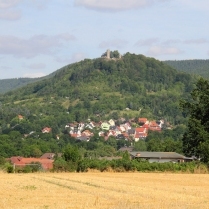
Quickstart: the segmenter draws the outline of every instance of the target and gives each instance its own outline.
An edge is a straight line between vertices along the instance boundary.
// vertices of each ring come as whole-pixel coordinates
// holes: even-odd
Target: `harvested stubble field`
[[[21,208],[32,209],[36,208],[41,209],[88,209],[94,208],[99,209],[168,209],[205,209],[209,208],[209,174],[181,174],[159,173],[104,173],[90,172],[88,173],[49,173],[27,174],[12,174],[0,173],[0,209],[17,209]]]

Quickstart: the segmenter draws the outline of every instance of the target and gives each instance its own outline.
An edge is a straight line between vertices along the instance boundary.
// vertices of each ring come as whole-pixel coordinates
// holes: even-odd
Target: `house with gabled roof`
[[[49,170],[53,168],[53,164],[54,160],[53,159],[49,159],[33,158],[26,158],[18,156],[14,156],[10,158],[9,159],[9,160],[15,168],[16,167],[22,167],[22,168],[26,166],[31,164],[40,163],[43,169],[45,170]]]
[[[86,127],[84,128],[93,129],[95,128],[95,124],[93,122],[90,122],[84,126]]]
[[[23,116],[19,114],[18,117],[19,120],[23,120],[25,118]]]
[[[50,127],[46,127],[42,129],[42,133],[50,133],[52,129]]]
[[[90,137],[94,135],[91,131],[87,130],[84,131],[80,134],[84,136]]]
[[[116,137],[117,135],[116,131],[112,130],[109,130],[107,134],[108,137],[112,136]]]
[[[147,118],[138,118],[138,123],[146,124],[150,123],[149,122]]]
[[[106,122],[103,122],[101,125],[101,129],[104,130],[109,130],[110,128],[110,124]]]
[[[148,133],[148,129],[147,128],[139,127],[137,128],[135,128],[134,140],[137,142],[138,141],[141,139],[145,139],[147,137]]]
[[[158,123],[155,122],[157,121],[151,121],[149,124],[149,130],[154,131],[161,131],[161,128]]]
[[[101,131],[97,134],[101,137],[104,137],[104,133],[105,132]]]
[[[112,119],[111,119],[107,122],[111,125],[109,126],[115,126],[115,121]]]

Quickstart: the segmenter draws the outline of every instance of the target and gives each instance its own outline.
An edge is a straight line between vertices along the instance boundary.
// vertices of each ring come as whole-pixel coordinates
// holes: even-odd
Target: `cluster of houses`
[[[89,120],[87,123],[77,123],[77,122],[66,124],[65,128],[68,132],[70,136],[75,138],[81,141],[89,141],[93,135],[93,130],[95,129],[99,130],[99,136],[103,136],[106,141],[110,136],[115,137],[117,141],[121,139],[139,141],[140,139],[144,139],[148,136],[149,130],[156,131],[160,132],[164,124],[164,120],[156,121],[150,121],[146,118],[138,118],[137,124],[131,120],[127,121],[121,118],[121,123],[116,123],[118,122],[112,119],[108,121],[95,123],[95,122]],[[188,158],[184,156],[174,152],[137,152],[133,151],[132,147],[123,147],[118,151],[128,151],[131,159],[139,158],[146,160],[150,162],[175,162],[173,163],[181,162],[185,162],[193,160],[193,158]],[[46,153],[39,158],[26,158],[18,156],[14,156],[8,159],[14,167],[23,167],[30,164],[39,163],[43,170],[49,170],[53,169],[53,165],[54,161],[55,153]],[[42,133],[50,133],[53,129],[49,127],[45,127],[42,129]],[[18,115],[18,119],[22,120],[24,116]],[[136,124],[134,128],[132,124]],[[61,156],[61,153],[58,154]],[[59,137],[56,138],[59,139]]]
[[[154,121],[150,121],[146,118],[138,118],[138,121],[139,127],[132,127],[132,122],[130,121],[126,121],[124,120],[120,125],[116,125],[116,120],[115,122],[112,118],[108,121],[102,122],[97,123],[90,121],[87,123],[70,123],[65,126],[65,127],[69,132],[70,136],[82,141],[89,141],[91,137],[92,135],[93,137],[93,129],[97,128],[100,129],[99,134],[99,136],[103,136],[107,141],[110,136],[114,137],[118,140],[122,139],[129,140],[139,141],[140,139],[144,139],[148,136],[148,132],[149,130],[154,131],[161,131],[164,124],[163,120],[157,121],[159,122]]]
[[[144,139],[148,136],[149,130],[153,131],[157,131],[159,132],[161,131],[164,124],[164,120],[154,121],[150,121],[146,118],[138,118],[137,124],[136,121],[130,120],[127,121],[123,118],[120,119],[120,124],[118,124],[116,120],[111,119],[108,121],[101,121],[97,123],[89,120],[87,123],[79,122],[69,123],[65,125],[65,128],[68,132],[70,136],[76,138],[77,140],[84,141],[89,141],[92,136],[94,135],[93,132],[94,129],[100,130],[99,132],[99,136],[103,136],[106,141],[110,136],[115,137],[117,141],[118,140],[123,139],[132,141],[133,140],[136,142],[140,140],[140,139]],[[52,129],[51,127],[45,127],[41,130],[42,132],[43,133],[49,133],[53,130]],[[24,119],[23,115],[18,115],[18,119],[20,120]],[[27,136],[31,134],[35,132],[30,132],[32,133],[27,134]],[[57,139],[59,139],[59,137],[57,134]],[[131,125],[134,124],[134,127]]]

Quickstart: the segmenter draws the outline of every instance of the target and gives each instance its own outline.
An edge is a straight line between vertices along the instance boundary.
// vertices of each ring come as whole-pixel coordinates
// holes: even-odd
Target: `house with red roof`
[[[145,139],[147,137],[148,133],[148,129],[143,127],[139,127],[135,129],[134,138],[134,139],[136,142],[140,140],[141,139]]]
[[[49,170],[53,168],[53,164],[54,160],[53,159],[37,158],[26,158],[18,156],[14,156],[9,159],[9,160],[14,166],[15,167],[25,167],[27,165],[38,163],[40,163],[43,169],[45,170]]]
[[[147,118],[138,118],[138,123],[146,124],[150,123],[149,122]]]
[[[46,127],[42,129],[42,133],[50,133],[52,129],[48,127]]]
[[[161,128],[158,123],[155,122],[157,121],[151,121],[149,125],[149,130],[154,131],[161,131]]]
[[[21,120],[25,118],[21,115],[18,115],[18,119]]]
[[[85,136],[90,137],[94,135],[91,131],[87,130],[83,131],[81,135]]]

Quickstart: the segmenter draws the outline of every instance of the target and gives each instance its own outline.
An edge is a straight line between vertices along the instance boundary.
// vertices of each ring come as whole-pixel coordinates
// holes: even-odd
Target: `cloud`
[[[171,47],[155,46],[151,47],[148,51],[148,54],[152,56],[168,55],[180,54],[184,51],[177,49],[179,48]]]
[[[60,57],[62,58],[56,58],[56,61],[62,63],[68,64],[71,63],[78,62],[86,58],[86,55],[83,53],[74,53],[71,57],[67,58]]]
[[[195,0],[177,0],[177,4],[178,3],[185,6],[187,8],[192,8],[194,10],[205,11],[209,11],[209,1],[205,0],[197,0],[199,1]]]
[[[137,42],[136,42],[135,46],[150,46],[159,42],[158,38],[148,38],[150,39],[140,40]]]
[[[199,38],[201,39],[195,39],[185,40],[184,43],[187,44],[202,44],[209,43],[209,41],[203,38]]]
[[[170,45],[182,43],[182,41],[177,39],[171,39],[167,40],[163,42],[162,43],[162,44],[167,46]]]
[[[47,66],[43,63],[33,63],[35,64],[25,65],[23,66],[30,69],[42,69],[46,67]]]
[[[74,4],[77,6],[82,6],[88,9],[99,10],[114,12],[112,11],[118,11],[127,10],[136,9],[150,5],[154,4],[156,2],[164,2],[164,0],[74,0]]]
[[[6,66],[1,66],[1,69],[6,70],[11,70],[13,68]]]
[[[16,20],[20,19],[21,15],[21,11],[17,10],[16,7],[22,0],[0,0],[0,19],[7,20]]]
[[[71,63],[77,62],[82,60],[86,57],[84,53],[74,53],[71,58]]]
[[[73,41],[77,39],[72,35],[68,34],[64,33],[66,34],[60,34],[55,36],[39,35],[34,36],[28,39],[23,39],[13,36],[0,36],[0,54],[3,54],[12,55],[16,57],[19,57],[32,58],[41,54],[45,54],[46,55],[55,53],[57,49],[63,46],[63,42]]]
[[[150,39],[140,40],[134,44],[138,47],[147,46],[154,46],[150,48],[149,51],[154,53],[154,51],[159,51],[163,52],[166,49],[170,49],[169,53],[175,53],[175,50],[170,50],[173,49],[177,49],[176,47],[179,44],[185,44],[190,45],[195,44],[197,45],[209,43],[209,41],[208,40],[204,38],[194,39],[185,40],[175,39],[170,39],[162,41],[157,38],[148,38]],[[163,47],[155,46],[157,45],[161,45]],[[174,46],[175,46],[175,47],[171,47]]]
[[[117,48],[121,48],[128,44],[129,43],[125,40],[117,39],[113,39],[115,40],[105,41],[104,41],[99,44],[99,48],[113,48],[113,47]]]
[[[33,73],[27,73],[22,76],[22,77],[31,78],[37,78],[41,77],[46,76],[46,74],[42,72],[37,72]]]
[[[0,0],[0,9],[5,9],[9,8],[14,7],[23,0]]]
[[[17,20],[21,18],[22,12],[19,6],[22,3],[24,3],[24,6],[32,7],[38,10],[42,10],[45,9],[49,2],[49,0],[32,0],[28,1],[18,0],[0,0],[0,19],[4,20],[8,20],[12,21]]]
[[[10,10],[1,11],[0,9],[0,19],[9,20],[17,20],[21,18],[21,13],[20,11],[12,10],[8,9]]]
[[[41,10],[46,9],[48,4],[50,3],[50,0],[43,0],[45,1],[41,0],[33,0],[30,2],[28,2],[32,4],[32,7],[37,8],[35,9]]]

